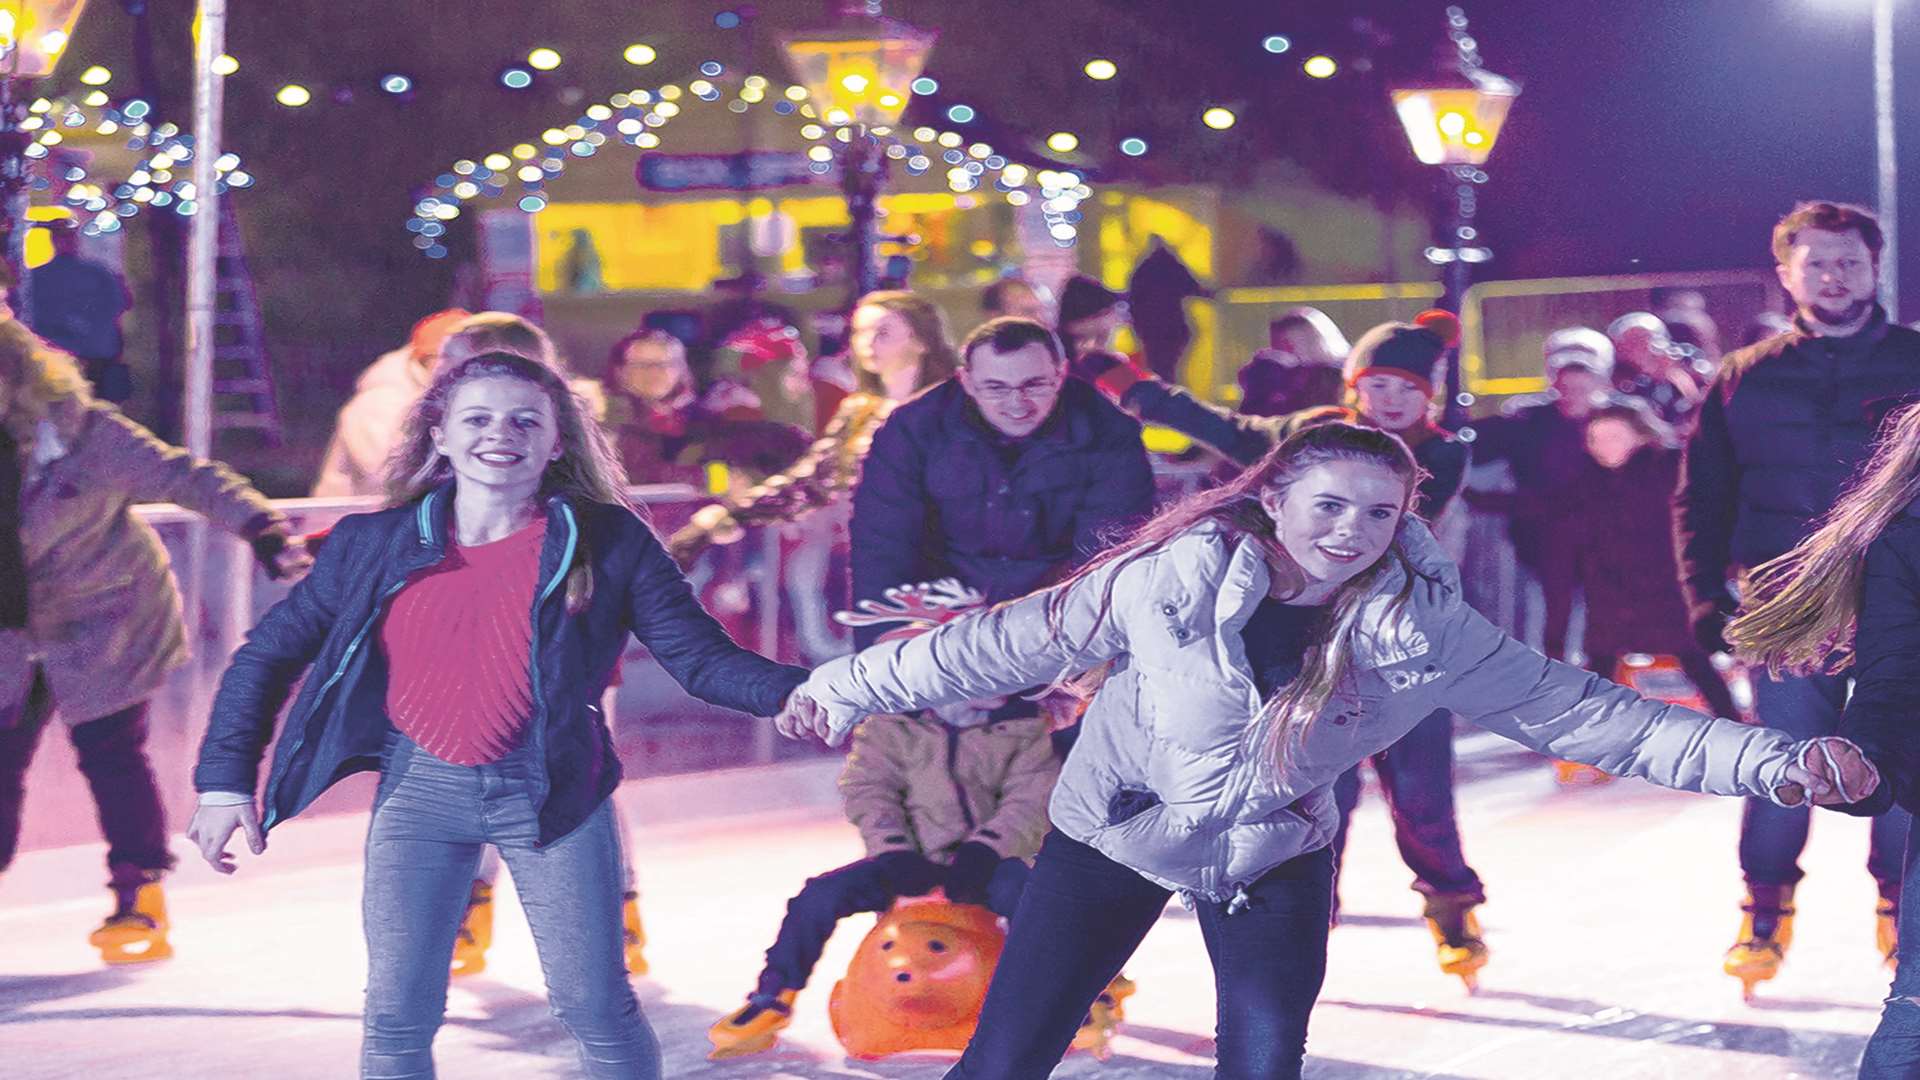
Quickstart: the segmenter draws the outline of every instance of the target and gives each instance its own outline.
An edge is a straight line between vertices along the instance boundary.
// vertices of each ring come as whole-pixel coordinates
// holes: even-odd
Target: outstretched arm
[[[1546,658],[1512,638],[1463,605],[1456,614],[1444,667],[1456,673],[1442,692],[1440,704],[1507,738],[1554,757],[1593,765],[1611,774],[1638,777],[1666,787],[1722,795],[1755,796],[1794,806],[1801,800],[1787,788],[1803,780],[1791,773],[1801,746],[1783,732],[1713,718],[1643,697],[1593,674]]]
[[[1131,561],[1117,560],[1079,578],[962,618],[915,638],[884,642],[818,667],[793,697],[817,703],[824,711],[829,741],[837,742],[853,724],[868,714],[906,711],[1016,693],[1084,671],[1126,650],[1126,636],[1115,609],[1118,594],[1145,587],[1154,555]],[[1057,623],[1048,617],[1049,604],[1063,604]]]

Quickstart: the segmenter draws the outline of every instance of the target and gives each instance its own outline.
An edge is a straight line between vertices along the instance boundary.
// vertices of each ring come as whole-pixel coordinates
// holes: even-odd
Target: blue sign
[[[650,153],[640,156],[634,173],[640,187],[648,191],[671,192],[711,189],[743,191],[824,182],[827,177],[810,169],[813,163],[802,152],[757,151],[734,155],[702,154],[685,155]]]

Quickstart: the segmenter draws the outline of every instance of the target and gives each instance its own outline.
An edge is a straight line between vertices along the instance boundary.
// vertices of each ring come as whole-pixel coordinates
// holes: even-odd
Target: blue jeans
[[[1809,808],[1782,808],[1765,799],[1749,798],[1745,804],[1739,848],[1739,861],[1748,886],[1795,886],[1804,875],[1797,862],[1807,842],[1811,816]],[[1849,680],[1845,675],[1784,676],[1775,680],[1756,670],[1752,683],[1757,721],[1801,739],[1834,734],[1847,699]],[[1901,892],[1902,866],[1911,814],[1897,806],[1872,820],[1867,867],[1877,882],[1881,897],[1898,902]]]
[[[773,996],[784,990],[799,990],[805,986],[839,921],[855,913],[888,911],[900,895],[884,881],[873,859],[864,859],[810,879],[790,902],[755,989],[757,993]],[[1030,872],[1024,860],[1010,858],[1001,860],[988,884],[986,906],[996,914],[1012,917]]]
[[[1861,1080],[1909,1080],[1920,1075],[1920,1004],[1913,999],[1920,996],[1920,903],[1901,905],[1898,916],[1897,968],[1880,1022],[1868,1043],[1859,1074]],[[1920,870],[1920,850],[1911,838],[1905,853],[1905,882],[1915,890],[1910,895],[1920,896],[1920,882],[1915,879]]]
[[[443,1020],[453,945],[484,843],[498,847],[510,871],[535,940],[553,1012],[577,1041],[585,1075],[600,1080],[658,1080],[662,1072],[658,1046],[626,979],[621,911],[621,858],[611,805],[603,802],[575,832],[539,847],[537,814],[527,792],[534,763],[525,747],[497,762],[470,768],[443,762],[403,737],[395,737],[384,766],[367,838],[363,913],[369,958],[362,1065],[365,1080],[433,1077],[431,1041]]]
[[[1430,714],[1397,742],[1371,759],[1388,803],[1396,842],[1407,867],[1415,873],[1414,890],[1424,895],[1458,897],[1482,904],[1486,898],[1481,880],[1464,859],[1455,810],[1453,767],[1453,719],[1444,709]],[[1350,817],[1362,793],[1358,765],[1338,778],[1333,789],[1341,814],[1332,849],[1337,857],[1344,853]]]
[[[1063,1057],[1089,1008],[1157,921],[1172,893],[1089,847],[1053,830],[1046,838],[1020,900],[974,1036],[946,1080],[1043,1080]],[[1308,1018],[1325,974],[1333,856],[1324,848],[1297,857],[1269,871],[1247,889],[1251,906],[1229,915],[1226,903],[1201,901],[1196,913],[1216,975],[1218,1080],[1288,1080],[1301,1076]]]

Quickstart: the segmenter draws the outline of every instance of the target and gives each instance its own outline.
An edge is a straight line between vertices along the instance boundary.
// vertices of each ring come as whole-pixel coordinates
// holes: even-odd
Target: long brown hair
[[[900,315],[923,348],[916,391],[946,380],[954,374],[960,365],[945,316],[941,309],[926,297],[904,290],[884,290],[864,294],[856,303],[855,310],[861,307],[875,307]],[[854,364],[857,389],[874,394],[884,394],[884,388],[877,374],[865,370],[856,360]]]
[[[1313,467],[1341,460],[1379,464],[1406,484],[1401,513],[1408,514],[1421,469],[1403,441],[1388,432],[1344,422],[1326,422],[1307,427],[1286,438],[1260,462],[1223,487],[1194,495],[1155,516],[1117,545],[1092,560],[1067,580],[1068,585],[1108,565],[1129,563],[1158,550],[1201,523],[1216,522],[1236,537],[1256,541],[1292,596],[1300,594],[1306,579],[1284,548],[1262,498],[1279,498]],[[1411,593],[1415,575],[1397,538],[1378,561],[1349,580],[1336,592],[1323,632],[1306,653],[1301,673],[1265,705],[1248,734],[1249,743],[1260,748],[1276,773],[1281,772],[1331,696],[1348,676],[1364,602],[1381,578],[1396,568],[1404,572],[1404,583],[1389,605],[1387,617],[1399,615]],[[1051,631],[1063,635],[1067,587],[1052,591],[1046,613]],[[1110,576],[1087,640],[1091,639],[1111,610],[1114,577]]]
[[[39,421],[53,417],[57,425],[70,419],[73,411],[84,408],[91,400],[91,389],[76,358],[36,336],[25,324],[13,319],[0,320],[0,385],[10,391],[0,422],[20,448],[23,464],[36,440]]]
[[[1862,597],[1866,551],[1885,529],[1920,496],[1920,403],[1896,410],[1883,427],[1871,457],[1810,535],[1791,551],[1756,568],[1749,577],[1750,605],[1725,630],[1726,639],[1744,659],[1765,664],[1769,672],[1843,671],[1852,660],[1854,635]]]
[[[450,461],[435,448],[433,431],[444,424],[452,393],[466,381],[494,377],[514,378],[535,385],[547,394],[554,411],[562,455],[547,466],[539,492],[541,501],[558,494],[574,504],[598,502],[635,510],[627,496],[625,472],[600,425],[593,421],[586,406],[568,386],[561,374],[549,365],[508,352],[488,352],[443,368],[406,418],[400,445],[390,462],[386,484],[389,507],[412,502],[455,477]],[[579,543],[567,583],[567,610],[578,614],[591,598],[593,585],[585,541]]]

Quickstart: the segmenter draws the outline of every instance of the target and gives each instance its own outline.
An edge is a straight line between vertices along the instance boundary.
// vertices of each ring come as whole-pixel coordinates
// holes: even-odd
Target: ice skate
[[[1793,886],[1780,887],[1754,887],[1742,909],[1744,913],[1737,942],[1726,952],[1723,964],[1725,972],[1741,981],[1743,1000],[1753,1001],[1757,984],[1777,976],[1791,941],[1794,910],[1792,906]]]
[[[1898,941],[1897,916],[1898,906],[1896,901],[1882,897],[1877,903],[1876,916],[1876,944],[1889,967],[1895,967]]]
[[[630,891],[624,894],[623,919],[625,946],[625,965],[629,974],[639,976],[647,975],[651,967],[643,954],[647,940],[638,905],[638,892]]]
[[[767,1051],[775,1045],[779,1032],[791,1024],[793,1004],[798,991],[788,989],[770,997],[757,993],[749,996],[745,1006],[711,1025],[708,1035],[713,1047],[708,1056],[709,1060],[723,1060]]]
[[[1098,1060],[1107,1061],[1112,1056],[1111,1041],[1125,1015],[1123,1002],[1136,991],[1136,984],[1121,973],[1115,977],[1096,999],[1076,1034],[1072,1044],[1072,1049],[1090,1052]]]
[[[1436,943],[1436,955],[1442,973],[1461,978],[1469,994],[1477,990],[1477,972],[1488,963],[1490,955],[1473,909],[1478,904],[1474,901],[1451,897],[1428,897],[1424,915]]]
[[[1562,786],[1593,786],[1608,783],[1613,779],[1610,775],[1593,766],[1581,763],[1566,761],[1554,761],[1555,780]]]
[[[451,966],[451,974],[455,977],[479,974],[485,970],[487,949],[491,946],[493,923],[493,887],[485,881],[475,880],[472,884],[466,911],[456,939]]]
[[[89,943],[100,950],[103,961],[111,966],[150,962],[170,958],[173,953],[166,936],[169,925],[161,886],[155,881],[138,887],[130,898],[122,895],[115,912],[89,936]]]

